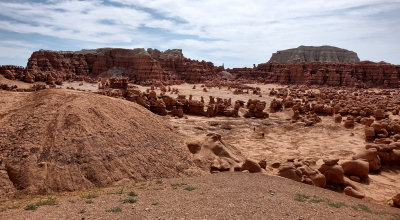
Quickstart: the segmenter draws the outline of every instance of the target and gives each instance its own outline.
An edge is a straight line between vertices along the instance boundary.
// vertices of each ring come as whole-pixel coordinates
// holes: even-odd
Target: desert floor
[[[267,119],[250,119],[240,118],[186,116],[182,118],[165,116],[166,120],[184,136],[190,139],[210,133],[217,133],[221,135],[224,142],[234,146],[249,158],[267,161],[267,173],[271,175],[239,173],[224,173],[208,175],[201,177],[189,177],[174,179],[164,179],[95,190],[51,195],[57,198],[57,206],[41,206],[35,211],[25,211],[26,205],[47,197],[28,197],[20,199],[2,200],[0,204],[0,219],[76,219],[80,218],[91,219],[188,219],[229,219],[310,219],[400,219],[400,211],[387,205],[393,196],[400,192],[400,167],[384,168],[380,173],[370,174],[368,182],[354,183],[366,196],[362,201],[342,194],[273,176],[278,171],[270,166],[277,161],[281,163],[291,158],[305,158],[315,160],[314,168],[318,168],[324,158],[348,159],[365,147],[364,125],[357,124],[353,129],[345,129],[342,124],[335,124],[332,117],[322,116],[322,122],[306,128],[302,123],[291,123],[292,111],[285,110],[281,112],[271,113]],[[207,103],[209,95],[226,99],[231,98],[233,102],[237,100],[259,99],[267,102],[267,109],[273,98],[268,95],[271,88],[284,87],[280,85],[249,85],[261,88],[262,96],[247,94],[234,95],[227,87],[209,89],[204,93],[200,83],[193,90],[193,84],[170,86],[179,89],[179,95],[192,95],[194,100],[199,100],[202,95]],[[75,82],[63,84],[62,88],[71,87],[84,90],[97,91],[97,84]],[[96,198],[84,198],[90,194],[98,195]],[[128,196],[131,191],[135,192],[139,196]],[[12,83],[1,77],[0,82]],[[137,86],[143,91],[149,87]],[[19,82],[19,88],[27,85]],[[133,200],[124,200],[129,198],[138,200],[132,204]],[[166,93],[176,98],[177,94]],[[110,209],[120,207],[121,211]],[[245,113],[242,108],[240,114]]]
[[[23,199],[3,201],[2,206],[6,207],[0,214],[0,219],[400,219],[400,209],[372,203],[346,196],[341,194],[278,177],[261,174],[237,173],[219,173],[198,177],[190,177],[152,180],[147,182],[137,183],[100,189],[94,189],[90,191],[66,193],[39,197],[28,197]],[[26,210],[39,201],[50,201],[34,210]]]

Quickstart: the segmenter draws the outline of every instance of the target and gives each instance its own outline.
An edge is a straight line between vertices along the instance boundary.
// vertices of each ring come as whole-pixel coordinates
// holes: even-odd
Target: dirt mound
[[[193,172],[190,152],[184,144],[182,137],[160,117],[153,114],[144,108],[134,103],[123,100],[97,95],[93,93],[51,89],[33,93],[20,93],[0,91],[0,195],[18,193],[45,193],[55,191],[70,191],[109,185],[126,179],[141,180],[156,178],[178,176],[188,172]]]

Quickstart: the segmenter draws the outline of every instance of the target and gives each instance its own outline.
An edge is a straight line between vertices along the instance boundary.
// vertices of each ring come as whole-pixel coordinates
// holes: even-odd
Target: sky
[[[192,59],[211,61],[216,65],[225,65],[225,67],[251,67],[255,64],[267,62],[274,52],[303,45],[310,46],[330,45],[355,51],[361,60],[382,61],[400,65],[400,0],[248,0],[89,0],[85,1],[75,0],[14,0],[10,1],[0,0],[0,65],[11,64],[25,66],[31,53],[40,49],[70,51],[106,47],[129,48],[155,48],[161,50],[180,48],[185,56]]]

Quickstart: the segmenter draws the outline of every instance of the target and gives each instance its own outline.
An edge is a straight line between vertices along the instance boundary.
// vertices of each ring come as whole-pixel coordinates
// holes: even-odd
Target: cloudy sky
[[[16,0],[10,1],[0,0],[0,65],[9,64],[25,66],[31,52],[41,49],[60,50],[75,50],[105,47],[140,48],[156,48],[162,50],[173,48],[182,48],[185,56],[194,59],[211,61],[218,65],[224,63],[226,67],[234,67],[249,66],[268,61],[273,52],[303,45],[333,45],[357,52],[361,60],[384,61],[400,65],[400,0],[263,0],[95,0],[82,1],[76,0]]]

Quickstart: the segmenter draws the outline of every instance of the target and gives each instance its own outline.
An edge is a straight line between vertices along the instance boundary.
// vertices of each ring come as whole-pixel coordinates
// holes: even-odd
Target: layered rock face
[[[50,84],[60,84],[67,80],[83,80],[91,82],[95,81],[99,78],[126,77],[129,81],[134,83],[151,85],[157,82],[161,82],[165,85],[176,84],[184,82],[197,83],[212,80],[216,82],[223,80],[243,80],[248,82],[265,83],[298,84],[357,87],[366,88],[372,87],[399,88],[400,66],[382,62],[378,63],[366,61],[354,63],[340,63],[343,59],[335,63],[323,62],[282,63],[272,62],[263,63],[251,68],[237,68],[225,70],[223,66],[216,66],[211,62],[192,60],[184,57],[180,49],[167,50],[163,52],[155,49],[118,49],[104,48],[94,50],[83,50],[75,52],[60,52],[42,50],[33,53],[29,60],[26,68],[14,66],[0,66],[0,73],[9,79],[21,80],[29,83],[40,82],[46,82]]]
[[[237,68],[229,70],[228,71],[236,75],[237,79],[255,80],[261,83],[303,84],[311,84],[333,86],[364,87],[364,88],[373,87],[378,87],[395,88],[399,87],[400,71],[400,66],[382,62],[378,63],[364,61],[352,64],[346,63],[324,63],[320,62],[291,64],[282,64],[271,62],[260,64],[253,68]]]
[[[300,46],[296,48],[286,50],[278,51],[272,54],[272,56],[269,62],[287,63],[310,62],[321,62],[342,63],[353,63],[360,62],[360,60],[355,52],[344,49],[339,48],[330,46],[322,46],[318,47],[310,46]]]
[[[2,65],[4,66],[0,66],[0,74],[4,76],[6,78],[11,80],[15,80],[16,78],[23,77],[25,70],[25,68],[20,66],[8,65]]]
[[[23,80],[27,82],[44,81],[52,83],[72,79],[95,79],[99,77],[105,77],[120,76],[127,77],[132,81],[139,83],[150,81],[183,80],[191,82],[198,82],[203,79],[207,79],[223,69],[216,67],[210,62],[191,60],[184,57],[181,50],[177,49],[162,52],[155,49],[148,49],[147,51],[143,49],[122,49],[103,48],[94,50],[83,50],[75,52],[61,51],[53,51],[41,50],[33,53],[29,60],[24,74],[19,74],[17,79]]]

